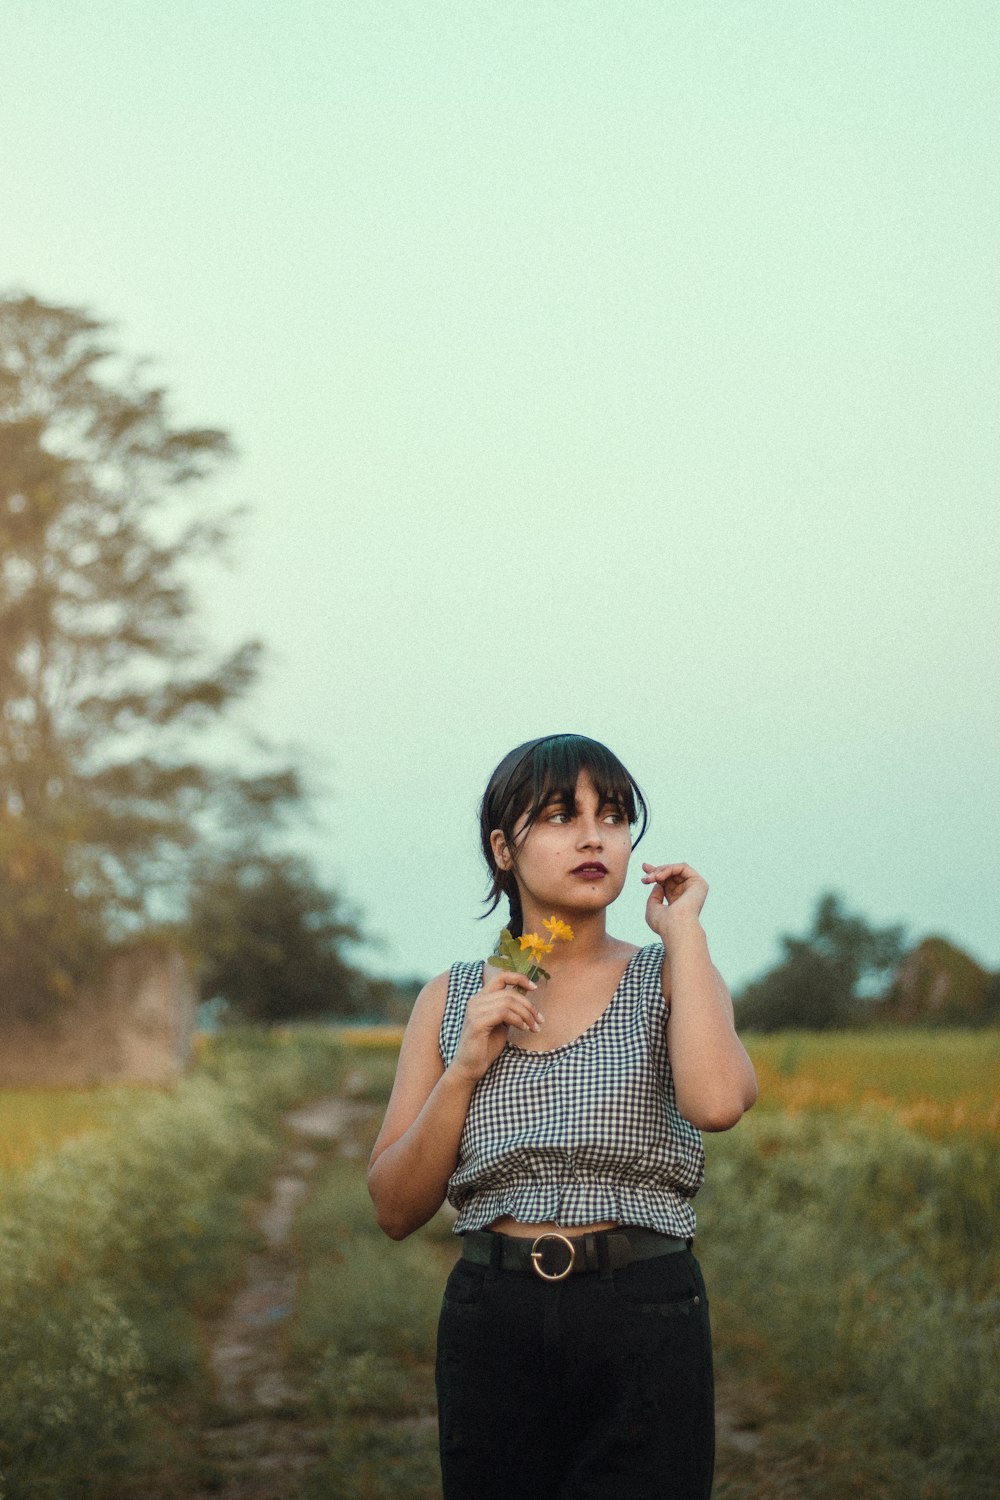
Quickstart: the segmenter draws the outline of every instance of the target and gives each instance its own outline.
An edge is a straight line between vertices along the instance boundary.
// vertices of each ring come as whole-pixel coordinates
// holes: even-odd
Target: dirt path
[[[309,1423],[306,1395],[296,1386],[287,1368],[286,1322],[294,1303],[300,1269],[289,1244],[294,1218],[307,1197],[311,1176],[322,1157],[306,1143],[311,1139],[336,1143],[343,1155],[357,1155],[353,1128],[371,1113],[372,1106],[341,1097],[318,1100],[286,1115],[285,1124],[301,1138],[281,1163],[256,1218],[265,1246],[247,1257],[243,1282],[211,1333],[211,1368],[218,1398],[211,1425],[201,1435],[205,1492],[227,1500],[295,1500],[302,1475],[321,1453],[325,1428]]]

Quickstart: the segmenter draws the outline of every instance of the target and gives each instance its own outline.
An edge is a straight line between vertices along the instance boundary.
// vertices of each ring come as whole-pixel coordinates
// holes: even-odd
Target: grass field
[[[940,1137],[955,1129],[1000,1134],[1000,1031],[894,1031],[833,1033],[791,1032],[748,1039],[761,1090],[757,1113],[779,1112],[792,1117],[804,1112],[853,1113],[865,1107],[890,1113],[899,1121]],[[25,1166],[51,1148],[93,1129],[108,1129],[116,1110],[135,1090],[115,1089],[0,1090],[0,1170]],[[329,1038],[375,1068],[374,1094],[379,1097],[390,1077],[403,1028],[397,1026],[331,1027]],[[276,1032],[272,1044],[278,1050],[301,1044],[302,1033]],[[199,1049],[209,1059],[220,1043],[204,1038]]]
[[[854,1112],[863,1107],[888,1112],[901,1122],[941,1137],[956,1129],[1000,1134],[1000,1030],[894,1030],[889,1031],[828,1033],[790,1032],[747,1039],[760,1084],[759,1111],[779,1111],[792,1117],[805,1111]]]
[[[73,1090],[69,1089],[0,1090],[0,1171],[27,1166],[46,1151],[88,1131],[107,1128],[116,1103],[124,1091],[116,1089]]]
[[[970,1500],[995,1500],[1000,1457],[1000,1400],[995,1377],[1000,1347],[1000,1155],[996,1150],[1000,1033],[895,1031],[887,1033],[787,1034],[749,1039],[761,1084],[761,1103],[736,1130],[707,1138],[707,1182],[696,1202],[699,1218],[698,1250],[710,1288],[720,1389],[741,1442],[720,1445],[715,1500]],[[350,1473],[373,1496],[430,1500],[435,1495],[433,1430],[412,1425],[431,1418],[428,1333],[441,1284],[441,1233],[433,1225],[402,1247],[374,1237],[361,1176],[342,1169],[325,1184],[327,1223],[335,1201],[354,1204],[334,1262],[301,1311],[303,1326],[316,1330],[326,1309],[326,1335],[311,1349],[320,1401],[335,1425],[329,1465],[317,1473],[309,1497],[336,1493],[337,1477]],[[345,1262],[363,1275],[375,1266],[383,1285],[384,1323],[361,1348],[348,1310],[358,1302]],[[392,1051],[379,1053],[369,1035],[356,1053],[389,1089]],[[423,1287],[423,1321],[413,1303],[413,1287]]]
[[[346,1089],[374,1107],[357,1159],[329,1161],[321,1170],[296,1232],[302,1271],[289,1348],[317,1420],[329,1434],[327,1455],[302,1482],[301,1500],[356,1495],[388,1500],[437,1500],[431,1359],[438,1298],[455,1245],[445,1215],[400,1246],[378,1234],[365,1190],[363,1160],[393,1076],[399,1031],[337,1032],[251,1033],[205,1041],[194,1074],[174,1093],[134,1090],[0,1093],[0,1492],[4,1500],[121,1500],[154,1454],[175,1395],[202,1382],[199,1325],[231,1278],[246,1236],[246,1205],[277,1160],[279,1112],[293,1100]],[[894,1031],[890,1033],[785,1034],[749,1040],[763,1091],[757,1108],[734,1131],[706,1138],[707,1181],[697,1199],[698,1249],[710,1290],[720,1393],[741,1443],[720,1443],[715,1500],[995,1500],[1000,1454],[1000,1397],[995,1376],[1000,1343],[1000,1157],[996,1141],[1000,1033]]]
[[[119,1500],[133,1494],[132,1479],[173,1438],[170,1410],[173,1399],[205,1384],[202,1324],[239,1271],[246,1242],[246,1205],[265,1183],[282,1150],[281,1111],[297,1100],[337,1089],[342,1053],[329,1038],[307,1037],[283,1045],[264,1035],[245,1035],[203,1048],[197,1068],[175,1089],[0,1094],[0,1120],[16,1143],[0,1173],[0,1497],[4,1500]]]

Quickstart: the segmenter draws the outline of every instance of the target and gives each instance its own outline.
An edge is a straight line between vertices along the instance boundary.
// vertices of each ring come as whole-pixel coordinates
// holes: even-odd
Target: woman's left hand
[[[643,863],[642,882],[651,886],[646,906],[645,918],[648,925],[664,942],[671,927],[680,921],[698,918],[708,894],[708,883],[687,863],[656,865]]]

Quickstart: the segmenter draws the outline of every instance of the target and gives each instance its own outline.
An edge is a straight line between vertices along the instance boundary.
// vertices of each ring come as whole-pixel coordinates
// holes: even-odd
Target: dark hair
[[[633,847],[639,842],[648,824],[648,808],[638,784],[617,757],[603,744],[580,734],[558,734],[525,742],[506,755],[491,776],[480,806],[480,829],[482,849],[492,880],[483,917],[491,915],[505,894],[510,906],[510,932],[515,936],[522,935],[523,918],[514,870],[503,871],[497,865],[489,837],[493,830],[500,829],[511,851],[515,848],[514,829],[522,817],[526,820],[519,836],[521,840],[547,805],[556,800],[573,807],[579,773],[587,771],[601,800],[619,808],[631,827],[641,822]]]

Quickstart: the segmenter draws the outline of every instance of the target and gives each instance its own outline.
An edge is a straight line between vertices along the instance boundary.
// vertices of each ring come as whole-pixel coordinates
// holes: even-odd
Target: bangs
[[[506,799],[512,823],[524,815],[529,828],[547,806],[556,801],[570,808],[575,805],[577,781],[582,770],[588,774],[601,802],[618,809],[630,825],[641,824],[634,842],[638,842],[647,827],[648,811],[642,793],[634,779],[614,754],[600,742],[578,735],[557,735],[541,740],[524,756],[516,771]]]

